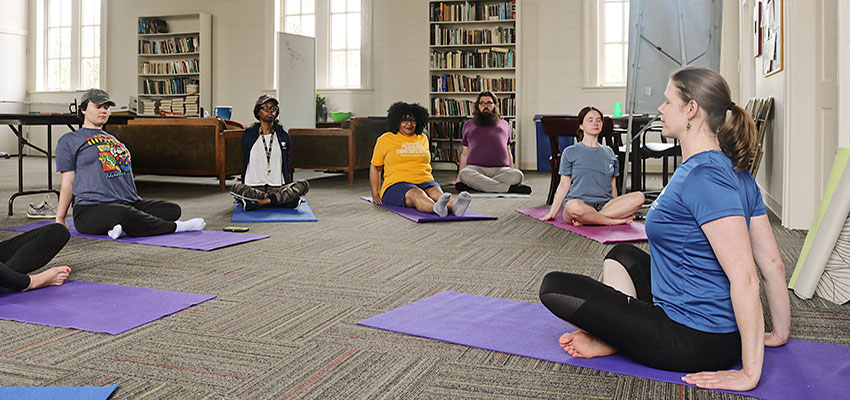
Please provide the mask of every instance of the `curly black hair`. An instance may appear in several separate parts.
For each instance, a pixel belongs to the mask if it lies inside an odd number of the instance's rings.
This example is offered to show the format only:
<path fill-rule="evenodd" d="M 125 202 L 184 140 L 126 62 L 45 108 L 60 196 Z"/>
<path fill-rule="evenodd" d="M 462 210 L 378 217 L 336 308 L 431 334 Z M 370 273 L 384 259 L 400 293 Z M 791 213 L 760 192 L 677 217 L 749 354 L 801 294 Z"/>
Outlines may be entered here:
<path fill-rule="evenodd" d="M 428 113 L 427 109 L 416 103 L 411 103 L 397 102 L 392 104 L 388 110 L 387 123 L 387 127 L 388 131 L 396 133 L 398 132 L 403 118 L 407 116 L 413 117 L 416 122 L 415 134 L 422 134 L 428 119 Z"/>

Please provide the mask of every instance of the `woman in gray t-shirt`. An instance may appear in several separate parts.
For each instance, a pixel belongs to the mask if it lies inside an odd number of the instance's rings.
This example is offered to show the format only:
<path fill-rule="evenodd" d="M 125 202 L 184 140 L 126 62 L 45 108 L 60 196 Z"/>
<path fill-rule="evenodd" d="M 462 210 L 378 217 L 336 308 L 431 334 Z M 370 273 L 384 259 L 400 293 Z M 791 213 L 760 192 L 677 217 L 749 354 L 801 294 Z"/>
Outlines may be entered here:
<path fill-rule="evenodd" d="M 644 203 L 644 196 L 640 191 L 618 196 L 615 181 L 619 173 L 619 161 L 611 148 L 599 144 L 598 138 L 602 130 L 603 116 L 600 110 L 590 105 L 582 109 L 578 116 L 580 123 L 578 133 L 580 142 L 565 149 L 562 155 L 559 173 L 561 177 L 550 211 L 540 219 L 545 221 L 554 219 L 563 204 L 563 214 L 564 220 L 576 226 L 585 225 L 617 225 L 631 222 L 635 213 Z"/>

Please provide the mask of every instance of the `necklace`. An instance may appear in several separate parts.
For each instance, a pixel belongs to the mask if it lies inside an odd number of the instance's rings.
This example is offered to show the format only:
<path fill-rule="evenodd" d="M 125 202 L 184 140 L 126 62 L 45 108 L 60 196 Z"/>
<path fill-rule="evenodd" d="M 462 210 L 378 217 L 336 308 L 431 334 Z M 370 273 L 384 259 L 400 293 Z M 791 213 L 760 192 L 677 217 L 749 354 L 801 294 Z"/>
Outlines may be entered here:
<path fill-rule="evenodd" d="M 272 147 L 274 140 L 273 136 L 275 135 L 273 131 L 269 136 L 269 141 L 267 146 L 266 141 L 264 137 L 262 127 L 260 127 L 259 130 L 260 137 L 262 141 L 267 161 L 267 175 L 271 175 L 271 167 L 270 160 L 272 151 Z"/>

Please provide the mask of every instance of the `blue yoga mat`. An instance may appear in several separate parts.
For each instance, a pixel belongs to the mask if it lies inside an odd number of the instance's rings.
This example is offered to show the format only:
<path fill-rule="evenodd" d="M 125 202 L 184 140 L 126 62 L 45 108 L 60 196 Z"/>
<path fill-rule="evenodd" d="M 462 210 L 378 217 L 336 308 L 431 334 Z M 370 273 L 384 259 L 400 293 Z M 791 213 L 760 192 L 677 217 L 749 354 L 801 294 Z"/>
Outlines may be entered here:
<path fill-rule="evenodd" d="M 49 387 L 0 387 L 0 399 L 31 400 L 66 400 L 70 399 L 81 400 L 104 400 L 108 399 L 118 386 L 118 384 L 107 386 L 85 386 L 75 387 L 71 386 Z"/>
<path fill-rule="evenodd" d="M 297 209 L 273 207 L 262 207 L 256 210 L 245 212 L 241 204 L 237 204 L 234 208 L 232 215 L 231 222 L 241 222 L 245 223 L 264 222 L 316 222 L 318 221 L 307 201 L 303 201 Z"/>
<path fill-rule="evenodd" d="M 411 207 L 403 207 L 393 206 L 385 204 L 378 205 L 378 206 L 393 212 L 401 216 L 417 223 L 436 222 L 466 221 L 477 220 L 495 220 L 497 217 L 479 213 L 468 209 L 463 216 L 456 216 L 450 213 L 447 217 L 441 217 L 435 214 L 421 212 Z M 371 197 L 361 197 L 361 199 L 376 205 Z"/>
<path fill-rule="evenodd" d="M 560 347 L 558 340 L 561 334 L 577 329 L 555 316 L 542 305 L 447 291 L 406 305 L 357 323 L 361 325 L 463 345 L 559 363 L 678 384 L 685 384 L 680 380 L 684 373 L 660 370 L 644 366 L 618 354 L 590 359 L 573 358 Z M 731 393 L 767 399 L 848 399 L 850 395 L 847 385 L 850 380 L 850 347 L 800 340 L 791 339 L 785 346 L 765 349 L 764 364 L 760 384 L 752 391 Z"/>

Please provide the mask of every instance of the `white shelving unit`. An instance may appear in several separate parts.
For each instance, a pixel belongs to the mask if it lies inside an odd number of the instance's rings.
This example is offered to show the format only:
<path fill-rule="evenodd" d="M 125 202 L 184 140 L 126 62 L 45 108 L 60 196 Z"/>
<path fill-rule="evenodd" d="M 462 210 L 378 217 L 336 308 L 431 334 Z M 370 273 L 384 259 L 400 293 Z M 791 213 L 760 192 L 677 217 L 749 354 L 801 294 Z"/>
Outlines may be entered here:
<path fill-rule="evenodd" d="M 429 2 L 429 47 L 430 57 L 429 78 L 430 120 L 428 125 L 433 161 L 458 163 L 461 150 L 460 144 L 462 125 L 471 116 L 477 94 L 488 89 L 499 97 L 501 114 L 512 126 L 516 139 L 516 117 L 518 113 L 519 53 L 519 24 L 520 0 L 494 0 L 470 1 L 446 0 Z"/>
<path fill-rule="evenodd" d="M 212 42 L 211 15 L 204 13 L 161 16 L 146 16 L 138 18 L 137 53 L 137 86 L 139 114 L 154 112 L 157 116 L 163 105 L 162 101 L 175 102 L 174 109 L 166 110 L 189 116 L 200 116 L 201 110 L 211 113 Z M 154 102 L 154 107 L 144 107 L 144 103 Z M 197 108 L 192 105 L 197 98 Z"/>

